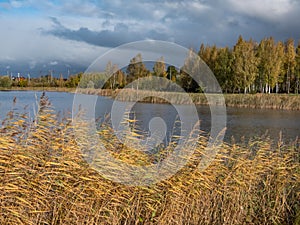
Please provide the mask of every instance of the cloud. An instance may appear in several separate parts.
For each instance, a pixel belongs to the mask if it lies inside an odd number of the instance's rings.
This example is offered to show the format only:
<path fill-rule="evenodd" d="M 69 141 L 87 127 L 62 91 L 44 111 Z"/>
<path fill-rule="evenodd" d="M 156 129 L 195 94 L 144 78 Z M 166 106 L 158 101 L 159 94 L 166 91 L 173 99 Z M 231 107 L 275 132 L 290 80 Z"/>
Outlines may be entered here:
<path fill-rule="evenodd" d="M 50 62 L 58 61 L 57 66 L 67 64 L 89 65 L 91 61 L 109 49 L 128 42 L 149 39 L 172 41 L 185 47 L 198 49 L 201 43 L 222 46 L 228 45 L 233 46 L 237 39 L 238 35 L 242 34 L 247 39 L 251 37 L 258 41 L 267 36 L 272 36 L 277 40 L 285 40 L 291 36 L 296 40 L 300 39 L 299 23 L 300 19 L 300 2 L 296 0 L 168 0 L 129 0 L 125 2 L 120 0 L 110 0 L 96 1 L 92 0 L 56 1 L 52 0 L 48 1 L 28 0 L 19 1 L 14 0 L 0 2 L 0 30 L 1 34 L 0 39 L 1 46 L 0 63 L 5 66 L 22 61 L 28 67 L 34 67 L 30 62 L 36 62 L 35 69 L 40 63 L 50 66 Z"/>
<path fill-rule="evenodd" d="M 273 22 L 276 21 L 283 19 L 288 14 L 292 11 L 296 2 L 291 0 L 263 0 L 265 1 L 257 0 L 246 0 L 242 1 L 236 0 L 228 0 L 229 6 L 235 11 L 241 14 L 248 15 L 252 17 L 259 18 L 269 21 Z"/>
<path fill-rule="evenodd" d="M 149 38 L 151 39 L 172 40 L 187 47 L 198 45 L 202 42 L 209 42 L 220 45 L 233 45 L 238 35 L 243 34 L 250 36 L 253 31 L 253 38 L 272 35 L 279 38 L 285 37 L 288 32 L 298 37 L 297 26 L 300 12 L 299 1 L 291 0 L 247 0 L 243 1 L 237 0 L 160 0 L 129 0 L 125 2 L 118 0 L 110 0 L 98 1 L 86 0 L 62 1 L 58 2 L 54 1 L 23 0 L 23 5 L 48 12 L 52 17 L 52 26 L 49 30 L 44 28 L 44 34 L 52 35 L 67 40 L 73 40 L 99 46 L 113 47 L 127 42 Z"/>
<path fill-rule="evenodd" d="M 113 47 L 129 42 L 147 39 L 163 40 L 168 41 L 173 41 L 188 47 L 195 44 L 199 45 L 200 41 L 197 38 L 199 30 L 206 30 L 212 28 L 210 21 L 204 21 L 211 18 L 215 22 L 215 18 L 211 15 L 212 9 L 210 5 L 203 1 L 188 0 L 184 1 L 137 1 L 129 0 L 127 4 L 120 4 L 123 2 L 115 1 L 101 1 L 101 4 L 95 4 L 92 8 L 99 10 L 99 14 L 91 13 L 90 17 L 99 16 L 96 18 L 103 21 L 96 26 L 84 25 L 77 27 L 71 27 L 66 21 L 62 22 L 62 19 L 58 17 L 51 18 L 53 27 L 49 29 L 43 29 L 43 34 L 50 35 L 68 40 L 72 40 L 79 41 L 98 46 Z"/>
<path fill-rule="evenodd" d="M 288 38 L 292 37 L 296 40 L 300 38 L 300 34 L 299 25 L 298 21 L 300 20 L 300 2 L 293 0 L 265 0 L 261 1 L 257 0 L 247 0 L 243 1 L 233 0 L 225 0 L 226 8 L 224 8 L 227 12 L 227 14 L 230 14 L 239 20 L 240 27 L 238 29 L 240 33 L 247 36 L 248 38 L 251 37 L 258 41 L 263 38 L 267 36 L 273 36 L 276 40 L 280 40 L 284 41 Z"/>
<path fill-rule="evenodd" d="M 10 71 L 26 71 L 33 70 L 37 73 L 40 73 L 38 67 L 44 64 L 48 66 L 58 66 L 59 62 L 62 62 L 70 65 L 74 68 L 78 67 L 81 71 L 94 61 L 95 59 L 108 50 L 109 49 L 89 45 L 84 42 L 75 41 L 58 38 L 50 35 L 42 35 L 38 27 L 51 28 L 51 24 L 48 18 L 38 20 L 34 17 L 25 17 L 21 20 L 17 17 L 9 16 L 0 18 L 0 27 L 1 31 L 0 40 L 1 46 L 0 65 L 11 65 Z M 4 67 L 0 70 L 0 74 L 6 73 L 6 69 Z"/>
<path fill-rule="evenodd" d="M 116 47 L 123 44 L 148 38 L 149 39 L 167 39 L 167 35 L 159 32 L 155 30 L 150 30 L 143 32 L 138 32 L 130 29 L 128 25 L 124 23 L 116 23 L 113 30 L 106 29 L 99 31 L 95 31 L 90 29 L 86 27 L 81 27 L 75 30 L 68 28 L 64 26 L 59 22 L 57 18 L 51 18 L 53 23 L 53 27 L 48 30 L 42 29 L 42 33 L 46 35 L 51 35 L 68 40 L 72 40 L 98 46 L 109 47 Z"/>
<path fill-rule="evenodd" d="M 11 0 L 10 3 L 13 8 L 20 8 L 25 6 L 24 2 L 21 1 Z"/>
<path fill-rule="evenodd" d="M 58 62 L 56 61 L 52 61 L 48 64 L 52 66 L 58 65 Z"/>

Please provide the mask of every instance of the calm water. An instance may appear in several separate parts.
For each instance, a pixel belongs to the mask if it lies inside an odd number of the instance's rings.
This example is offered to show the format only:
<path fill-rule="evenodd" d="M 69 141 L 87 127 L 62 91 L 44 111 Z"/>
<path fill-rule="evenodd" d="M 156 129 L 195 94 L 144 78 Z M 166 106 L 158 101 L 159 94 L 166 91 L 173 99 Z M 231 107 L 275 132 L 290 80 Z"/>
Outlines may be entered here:
<path fill-rule="evenodd" d="M 274 140 L 277 140 L 281 131 L 285 141 L 291 141 L 296 139 L 300 134 L 300 111 L 263 110 L 253 109 L 249 109 L 227 108 L 227 130 L 225 136 L 225 141 L 230 141 L 232 136 L 239 142 L 243 137 L 247 140 L 251 137 L 256 136 L 260 136 L 266 133 Z M 133 108 L 135 119 L 140 122 L 137 123 L 138 128 L 146 132 L 149 131 L 149 123 L 153 118 L 158 117 L 162 118 L 165 122 L 167 127 L 167 136 L 171 135 L 172 131 L 176 128 L 176 121 L 178 118 L 177 110 L 171 105 L 163 104 L 156 104 L 136 103 Z M 34 118 L 34 114 L 36 107 L 37 100 L 41 96 L 42 92 L 38 92 L 28 91 L 24 92 L 18 91 L 13 91 L 9 92 L 0 92 L 0 122 L 4 119 L 7 112 L 11 110 L 15 110 L 19 112 L 29 112 L 30 117 Z M 54 107 L 56 111 L 66 115 L 71 116 L 70 112 L 72 107 L 74 94 L 69 93 L 47 92 L 46 94 Z M 201 121 L 201 129 L 207 132 L 210 131 L 211 116 L 209 107 L 199 106 L 197 108 L 199 118 Z M 100 117 L 110 112 L 113 102 L 110 98 L 98 97 L 96 108 L 96 117 Z M 16 104 L 13 104 L 14 97 L 18 98 Z M 188 110 L 184 116 L 190 117 Z M 186 106 L 179 106 L 184 108 Z"/>

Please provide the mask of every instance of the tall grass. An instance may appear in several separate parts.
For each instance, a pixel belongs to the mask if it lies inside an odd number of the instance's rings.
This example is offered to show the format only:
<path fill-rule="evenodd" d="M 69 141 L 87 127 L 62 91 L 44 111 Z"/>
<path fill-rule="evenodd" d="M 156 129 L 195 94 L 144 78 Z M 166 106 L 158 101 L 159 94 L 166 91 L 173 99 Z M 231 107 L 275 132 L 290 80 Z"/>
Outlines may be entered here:
<path fill-rule="evenodd" d="M 273 109 L 294 110 L 300 110 L 300 95 L 275 94 L 245 94 L 247 95 L 239 94 L 227 94 L 229 95 L 225 95 L 225 99 L 226 103 L 227 106 L 238 107 L 254 108 L 265 109 Z"/>
<path fill-rule="evenodd" d="M 159 92 L 160 97 L 156 97 L 158 92 L 142 90 L 137 91 L 132 89 L 118 89 L 114 90 L 110 89 L 78 88 L 43 87 L 14 87 L 9 89 L 0 87 L 0 92 L 1 90 L 32 91 L 40 91 L 69 92 L 73 93 L 76 92 L 84 94 L 107 96 L 114 98 L 116 98 L 121 101 L 136 101 L 137 99 L 141 102 L 156 103 L 169 103 L 164 99 L 172 99 L 174 104 L 191 104 L 184 95 L 183 93 L 169 92 Z M 225 102 L 226 106 L 244 108 L 270 109 L 295 110 L 300 110 L 300 95 L 290 94 L 291 95 L 285 94 L 224 94 Z M 192 102 L 198 105 L 209 105 L 206 96 L 202 93 L 189 93 L 191 98 Z M 214 94 L 208 94 L 209 96 Z"/>
<path fill-rule="evenodd" d="M 198 139 L 196 151 L 186 166 L 172 177 L 157 184 L 145 187 L 126 186 L 106 179 L 89 167 L 85 161 L 75 139 L 72 125 L 69 119 L 62 120 L 57 118 L 45 96 L 42 96 L 38 117 L 33 123 L 29 122 L 25 115 L 19 115 L 15 112 L 9 112 L 7 118 L 2 124 L 0 132 L 0 224 L 136 224 L 299 224 L 300 216 L 300 146 L 299 140 L 286 146 L 279 142 L 276 148 L 269 140 L 254 140 L 245 146 L 223 144 L 221 149 L 209 167 L 203 171 L 196 169 L 207 141 L 203 138 Z M 99 130 L 99 135 L 114 156 L 126 162 L 138 165 L 152 163 L 153 156 L 134 150 L 130 147 L 115 144 L 118 140 L 104 127 Z"/>
<path fill-rule="evenodd" d="M 6 88 L 0 87 L 0 91 L 39 91 L 56 92 L 70 92 L 72 93 L 76 91 L 76 88 L 58 87 L 14 87 Z"/>
<path fill-rule="evenodd" d="M 224 94 L 225 102 L 226 106 L 244 108 L 271 109 L 294 110 L 300 110 L 300 95 L 274 94 Z M 86 94 L 109 96 L 116 98 L 121 101 L 132 101 L 134 102 L 138 100 L 142 102 L 157 103 L 168 103 L 167 99 L 172 99 L 174 104 L 190 104 L 190 103 L 185 96 L 184 93 L 172 92 L 159 92 L 159 98 L 155 91 L 141 90 L 125 89 L 113 90 L 91 89 L 85 88 L 87 89 L 77 89 L 78 92 Z M 194 104 L 203 105 L 208 105 L 207 97 L 214 96 L 220 96 L 215 94 L 209 94 L 208 93 L 206 97 L 203 93 L 189 93 L 191 99 Z M 217 102 L 216 102 L 216 104 L 222 104 Z"/>

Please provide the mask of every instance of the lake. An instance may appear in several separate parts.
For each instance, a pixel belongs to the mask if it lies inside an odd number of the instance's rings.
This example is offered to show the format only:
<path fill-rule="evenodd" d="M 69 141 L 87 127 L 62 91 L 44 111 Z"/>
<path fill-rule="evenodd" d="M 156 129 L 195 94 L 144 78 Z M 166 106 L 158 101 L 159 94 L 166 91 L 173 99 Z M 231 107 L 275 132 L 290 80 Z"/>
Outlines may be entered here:
<path fill-rule="evenodd" d="M 280 131 L 285 141 L 286 142 L 293 141 L 300 135 L 300 111 L 268 110 L 264 109 L 232 108 L 227 106 L 227 129 L 224 140 L 228 142 L 234 137 L 235 141 L 239 142 L 244 139 L 247 140 L 252 137 L 262 136 L 267 133 L 274 141 L 278 140 Z M 172 130 L 176 129 L 175 123 L 178 118 L 177 110 L 172 105 L 166 104 L 159 104 L 137 103 L 133 106 L 134 118 L 138 121 L 136 125 L 139 129 L 148 132 L 150 127 L 148 125 L 152 118 L 160 117 L 165 121 L 167 128 L 167 136 L 171 134 Z M 0 122 L 4 119 L 8 111 L 13 110 L 20 112 L 28 112 L 32 119 L 36 110 L 37 101 L 43 92 L 31 91 L 0 91 Z M 67 116 L 71 116 L 70 112 L 72 108 L 73 102 L 74 94 L 70 93 L 54 92 L 47 92 L 46 94 L 54 107 L 56 111 Z M 208 106 L 197 106 L 198 116 L 201 122 L 201 129 L 206 132 L 210 132 L 211 114 Z M 110 112 L 113 102 L 110 98 L 99 96 L 96 105 L 96 117 L 102 117 Z M 13 104 L 14 97 L 16 97 L 16 104 Z M 187 111 L 186 116 L 190 116 Z"/>

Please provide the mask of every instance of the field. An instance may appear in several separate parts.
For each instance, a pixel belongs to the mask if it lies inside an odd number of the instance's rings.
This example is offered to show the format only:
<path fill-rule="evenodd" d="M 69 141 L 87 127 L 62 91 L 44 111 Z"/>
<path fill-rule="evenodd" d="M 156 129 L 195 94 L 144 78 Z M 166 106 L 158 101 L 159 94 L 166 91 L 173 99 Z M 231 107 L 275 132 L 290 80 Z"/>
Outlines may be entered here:
<path fill-rule="evenodd" d="M 300 224 L 300 142 L 296 141 L 287 145 L 280 143 L 273 143 L 269 140 L 255 139 L 246 144 L 238 145 L 224 143 L 212 163 L 204 170 L 198 170 L 199 161 L 205 153 L 204 147 L 208 141 L 204 138 L 196 139 L 196 150 L 184 168 L 168 179 L 149 186 L 133 186 L 116 183 L 107 179 L 91 168 L 85 161 L 74 136 L 74 127 L 69 119 L 61 119 L 56 116 L 47 98 L 42 95 L 38 118 L 35 122 L 28 122 L 26 114 L 21 115 L 13 111 L 7 113 L 7 118 L 2 124 L 0 130 L 0 224 L 137 224 L 271 224 Z M 109 131 L 109 127 L 104 126 L 99 131 L 99 137 L 114 157 L 127 163 L 141 166 L 150 164 L 167 156 L 172 149 L 159 155 L 150 155 L 139 151 L 139 146 L 129 147 L 122 146 Z"/>

